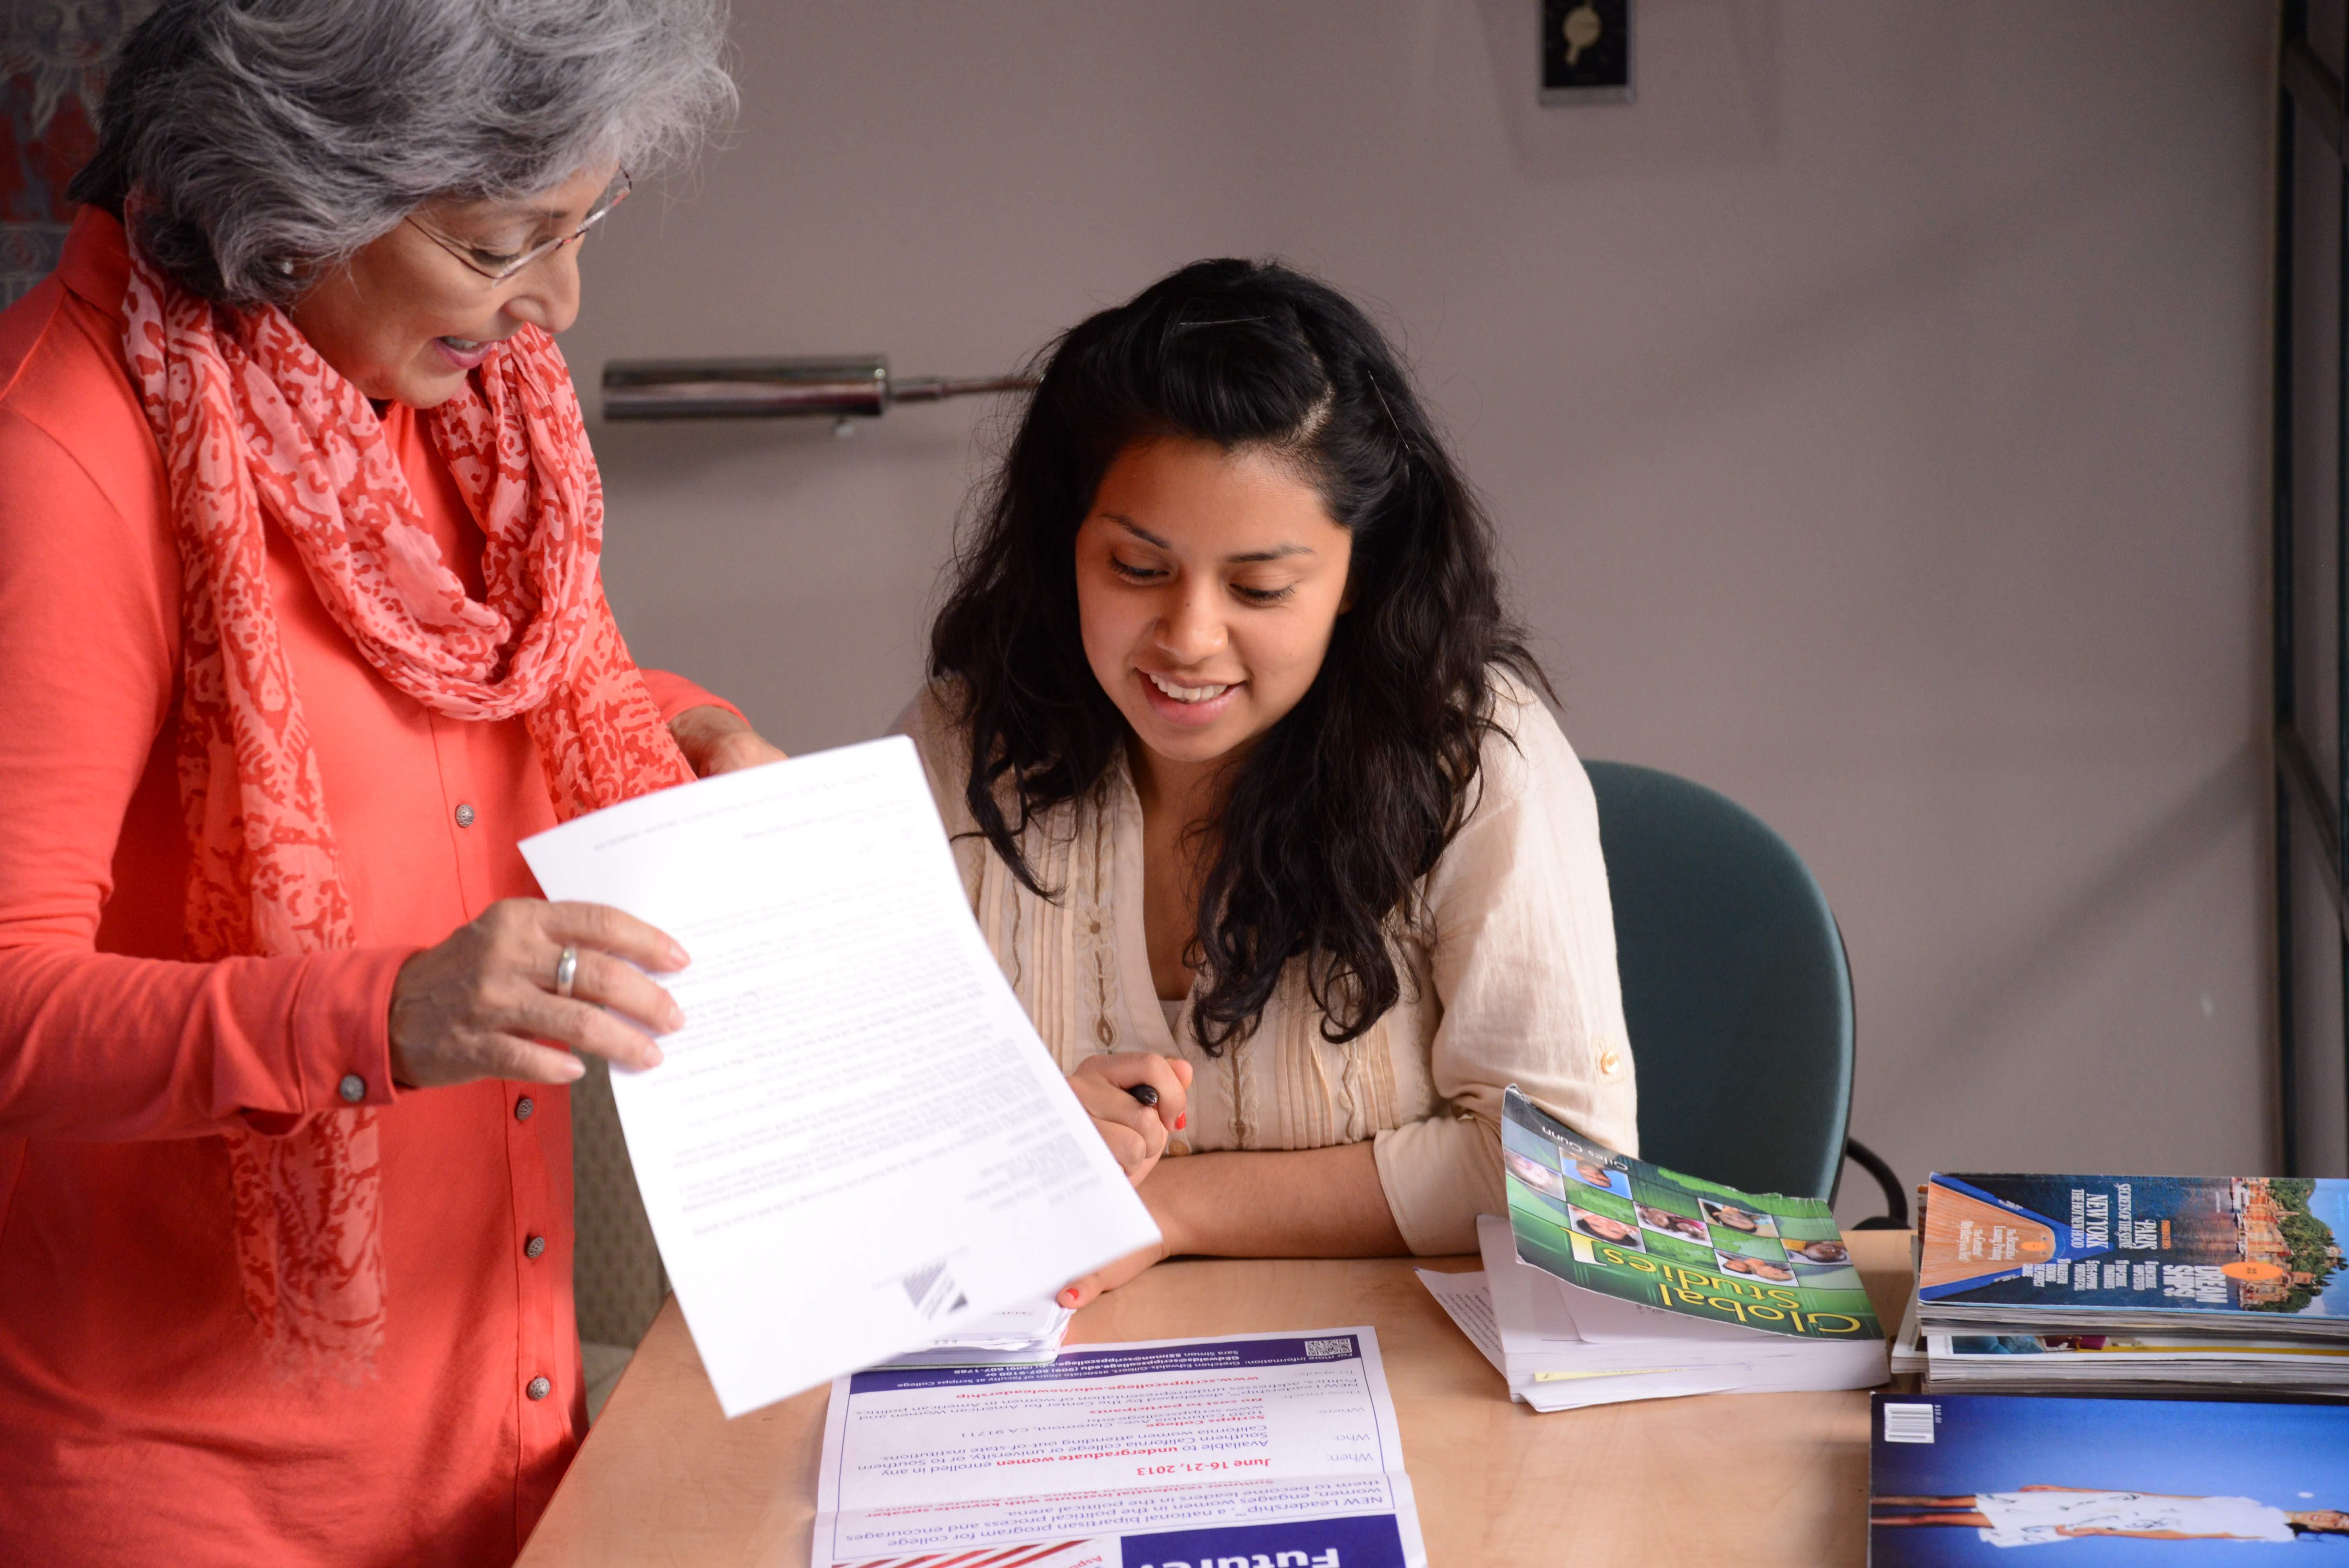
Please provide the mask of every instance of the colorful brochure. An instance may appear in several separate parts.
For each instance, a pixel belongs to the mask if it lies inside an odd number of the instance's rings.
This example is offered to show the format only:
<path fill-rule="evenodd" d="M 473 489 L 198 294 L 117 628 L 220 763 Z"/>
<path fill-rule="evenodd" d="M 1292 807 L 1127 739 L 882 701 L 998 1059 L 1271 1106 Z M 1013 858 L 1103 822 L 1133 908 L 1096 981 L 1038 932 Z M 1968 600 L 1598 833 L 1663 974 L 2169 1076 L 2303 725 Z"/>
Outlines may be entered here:
<path fill-rule="evenodd" d="M 1615 1152 L 1581 1136 L 1532 1105 L 1513 1084 L 1506 1093 L 1502 1132 L 1511 1224 L 1520 1259 L 1577 1287 L 1678 1319 L 1815 1342 L 1878 1342 L 1879 1361 L 1884 1335 L 1827 1203 L 1817 1200 L 1753 1194 L 1673 1172 Z M 1578 1306 L 1575 1315 L 1586 1338 L 1598 1336 L 1597 1319 Z M 1667 1318 L 1647 1331 L 1668 1334 Z"/>

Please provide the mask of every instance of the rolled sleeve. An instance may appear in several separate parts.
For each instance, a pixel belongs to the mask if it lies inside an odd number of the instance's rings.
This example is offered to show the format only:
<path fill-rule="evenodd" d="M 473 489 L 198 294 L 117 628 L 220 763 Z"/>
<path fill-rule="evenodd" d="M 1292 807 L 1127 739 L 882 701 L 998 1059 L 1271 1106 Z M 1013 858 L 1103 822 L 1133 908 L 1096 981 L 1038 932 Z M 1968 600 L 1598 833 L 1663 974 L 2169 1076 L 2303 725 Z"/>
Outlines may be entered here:
<path fill-rule="evenodd" d="M 1506 1212 L 1496 1125 L 1471 1115 L 1455 1119 L 1432 1118 L 1376 1134 L 1374 1150 L 1380 1181 L 1401 1234 L 1414 1254 L 1444 1255 L 1477 1251 L 1476 1216 Z"/>
<path fill-rule="evenodd" d="M 1597 1141 L 1630 1155 L 1638 1147 L 1635 1076 L 1618 976 L 1610 905 L 1593 793 L 1585 772 L 1547 710 L 1514 681 L 1504 686 L 1498 718 L 1508 735 L 1489 737 L 1483 751 L 1480 798 L 1427 882 L 1432 981 L 1443 1010 L 1430 1052 L 1433 1087 L 1451 1112 L 1380 1135 L 1380 1176 L 1399 1228 L 1416 1252 L 1474 1250 L 1475 1214 L 1503 1210 L 1498 1129 L 1504 1090 L 1513 1082 L 1542 1109 Z"/>

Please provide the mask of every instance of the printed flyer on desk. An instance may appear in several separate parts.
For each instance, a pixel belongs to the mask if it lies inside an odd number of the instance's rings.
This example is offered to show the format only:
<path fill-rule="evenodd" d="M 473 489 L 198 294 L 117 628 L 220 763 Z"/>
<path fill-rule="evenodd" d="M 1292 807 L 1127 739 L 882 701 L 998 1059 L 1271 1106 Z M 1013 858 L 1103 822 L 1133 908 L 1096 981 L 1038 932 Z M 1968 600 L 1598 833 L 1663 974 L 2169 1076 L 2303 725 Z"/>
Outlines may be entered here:
<path fill-rule="evenodd" d="M 1076 1346 L 1050 1365 L 867 1371 L 835 1380 L 828 1407 L 811 1563 L 840 1568 L 931 1568 L 948 1556 L 957 1568 L 1214 1568 L 1236 1559 L 1256 1568 L 1425 1568 L 1426 1558 L 1374 1329 L 1358 1328 Z"/>
<path fill-rule="evenodd" d="M 1749 1193 L 1676 1173 L 1609 1150 L 1545 1114 L 1512 1085 L 1506 1093 L 1502 1130 L 1511 1224 L 1520 1259 L 1580 1288 L 1697 1319 L 1803 1339 L 1828 1341 L 1881 1340 L 1885 1336 L 1826 1202 Z"/>
<path fill-rule="evenodd" d="M 2326 1319 L 2349 1319 L 2349 1272 L 2343 1269 L 2342 1227 L 2349 1222 L 2349 1180 L 1935 1173 L 1926 1189 L 1920 1293 L 1923 1301 L 1964 1305 L 2025 1304 L 2033 1308 L 2231 1313 L 2302 1318 L 2317 1328 Z"/>

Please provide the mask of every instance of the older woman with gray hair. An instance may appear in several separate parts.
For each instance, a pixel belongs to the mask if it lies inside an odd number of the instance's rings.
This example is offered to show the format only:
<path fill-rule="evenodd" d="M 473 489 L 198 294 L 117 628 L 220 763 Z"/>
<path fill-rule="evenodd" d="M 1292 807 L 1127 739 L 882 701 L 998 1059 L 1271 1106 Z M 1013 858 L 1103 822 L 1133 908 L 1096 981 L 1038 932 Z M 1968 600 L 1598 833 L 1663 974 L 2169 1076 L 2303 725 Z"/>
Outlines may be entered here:
<path fill-rule="evenodd" d="M 580 811 L 778 753 L 715 697 L 630 661 L 599 582 L 602 493 L 555 335 L 578 309 L 577 245 L 650 165 L 688 150 L 729 103 L 718 0 L 166 0 L 128 39 L 107 89 L 99 150 L 71 191 L 84 204 L 57 273 L 0 316 L 0 1562 L 501 1563 L 514 1556 L 585 1429 L 571 1293 L 570 1083 L 587 1052 L 629 1067 L 653 1063 L 678 1010 L 654 976 L 688 962 L 670 938 L 610 908 L 539 901 L 517 841 Z"/>

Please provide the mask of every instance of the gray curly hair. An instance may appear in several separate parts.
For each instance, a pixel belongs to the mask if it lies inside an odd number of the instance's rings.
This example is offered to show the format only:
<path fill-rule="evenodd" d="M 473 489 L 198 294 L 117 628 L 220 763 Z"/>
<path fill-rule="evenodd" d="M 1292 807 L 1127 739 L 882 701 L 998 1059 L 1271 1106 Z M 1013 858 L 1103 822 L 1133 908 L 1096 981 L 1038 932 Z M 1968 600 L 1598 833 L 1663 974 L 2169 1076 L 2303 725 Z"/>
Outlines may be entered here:
<path fill-rule="evenodd" d="M 166 0 L 126 38 L 107 82 L 98 152 L 69 187 L 69 197 L 130 219 L 141 253 L 201 295 L 231 304 L 290 303 L 317 267 L 339 263 L 432 199 L 511 199 L 542 192 L 582 170 L 620 162 L 636 175 L 688 154 L 734 105 L 734 89 L 722 63 L 726 0 Z"/>

